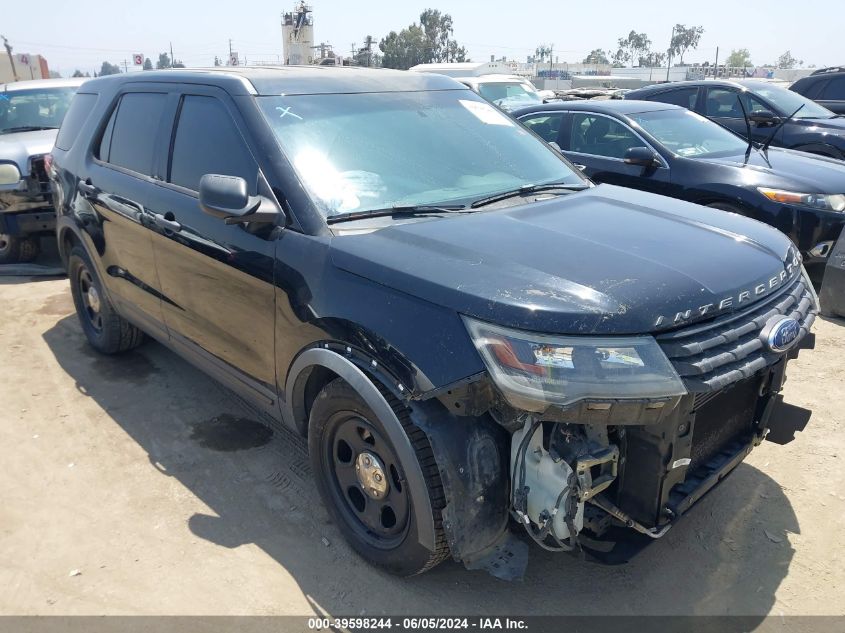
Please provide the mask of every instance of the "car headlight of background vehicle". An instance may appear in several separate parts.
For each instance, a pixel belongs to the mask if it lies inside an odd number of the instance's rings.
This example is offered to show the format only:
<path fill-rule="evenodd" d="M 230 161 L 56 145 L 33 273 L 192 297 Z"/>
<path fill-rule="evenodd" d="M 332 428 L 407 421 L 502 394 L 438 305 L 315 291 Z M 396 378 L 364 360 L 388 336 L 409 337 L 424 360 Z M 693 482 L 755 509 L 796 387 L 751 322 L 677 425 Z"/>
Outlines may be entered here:
<path fill-rule="evenodd" d="M 838 211 L 840 212 L 845 211 L 845 194 L 811 194 L 764 188 L 760 187 L 758 191 L 769 199 L 777 202 L 800 205 L 825 210 Z"/>
<path fill-rule="evenodd" d="M 0 163 L 0 185 L 7 185 L 18 184 L 21 179 L 21 174 L 17 166 L 11 163 Z"/>
<path fill-rule="evenodd" d="M 464 322 L 494 382 L 513 407 L 535 411 L 544 411 L 550 404 L 565 405 L 584 399 L 638 399 L 680 396 L 687 393 L 682 381 L 652 336 L 621 337 L 552 336 L 500 327 L 464 316 Z"/>

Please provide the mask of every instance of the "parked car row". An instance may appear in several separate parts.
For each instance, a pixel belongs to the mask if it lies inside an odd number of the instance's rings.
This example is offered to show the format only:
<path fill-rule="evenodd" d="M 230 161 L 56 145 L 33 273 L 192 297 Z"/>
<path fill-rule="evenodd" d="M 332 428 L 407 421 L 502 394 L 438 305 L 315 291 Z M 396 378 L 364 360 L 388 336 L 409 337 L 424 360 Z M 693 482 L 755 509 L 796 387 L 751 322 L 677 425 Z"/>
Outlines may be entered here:
<path fill-rule="evenodd" d="M 759 217 L 768 213 L 766 191 L 786 187 L 781 171 L 803 169 L 801 154 L 748 149 L 733 135 L 681 109 L 623 101 L 603 111 L 587 103 L 548 106 L 544 117 L 521 117 L 545 140 L 554 141 L 598 180 L 615 177 L 617 162 L 631 172 L 619 184 L 596 184 L 554 148 L 463 84 L 443 76 L 351 68 L 225 68 L 202 71 L 176 70 L 96 78 L 78 89 L 49 160 L 58 241 L 83 333 L 96 350 L 110 355 L 134 348 L 148 335 L 180 354 L 287 427 L 306 436 L 319 490 L 338 528 L 364 559 L 400 575 L 423 573 L 448 557 L 504 578 L 518 578 L 526 567 L 528 544 L 510 531 L 511 519 L 546 550 L 583 552 L 606 562 L 621 562 L 661 536 L 765 438 L 770 426 L 789 423 L 779 395 L 789 360 L 812 344 L 818 300 L 796 246 L 782 232 L 745 216 L 688 202 L 673 178 L 697 168 L 734 174 L 738 151 L 758 178 Z M 643 170 L 653 170 L 670 197 L 637 190 Z M 827 234 L 784 225 L 799 242 Z M 839 166 L 817 159 L 833 175 Z"/>

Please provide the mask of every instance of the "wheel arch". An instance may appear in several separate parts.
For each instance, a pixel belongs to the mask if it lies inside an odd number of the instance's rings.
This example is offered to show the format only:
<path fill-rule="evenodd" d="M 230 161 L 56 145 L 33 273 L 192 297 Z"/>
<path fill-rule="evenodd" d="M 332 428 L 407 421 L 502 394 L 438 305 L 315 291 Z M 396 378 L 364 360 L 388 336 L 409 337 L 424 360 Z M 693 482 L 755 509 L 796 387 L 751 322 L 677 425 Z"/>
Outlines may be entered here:
<path fill-rule="evenodd" d="M 314 398 L 326 383 L 337 378 L 343 379 L 357 392 L 383 424 L 390 440 L 404 466 L 413 498 L 428 500 L 425 478 L 410 441 L 393 409 L 378 386 L 391 391 L 401 399 L 404 387 L 393 386 L 375 360 L 371 361 L 370 371 L 365 372 L 359 359 L 353 360 L 352 355 L 339 353 L 327 343 L 320 347 L 313 347 L 300 353 L 291 366 L 285 388 L 284 417 L 300 434 L 307 435 L 308 425 L 309 397 Z M 431 551 L 437 550 L 436 535 L 431 509 L 414 507 L 418 528 L 419 543 Z"/>

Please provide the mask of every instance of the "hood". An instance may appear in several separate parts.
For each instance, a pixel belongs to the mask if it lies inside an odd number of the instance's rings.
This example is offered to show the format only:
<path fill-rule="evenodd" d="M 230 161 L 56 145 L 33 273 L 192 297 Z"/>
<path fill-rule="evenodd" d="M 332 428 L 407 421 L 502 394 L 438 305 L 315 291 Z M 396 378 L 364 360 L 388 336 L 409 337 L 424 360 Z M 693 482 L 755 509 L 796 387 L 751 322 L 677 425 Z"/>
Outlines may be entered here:
<path fill-rule="evenodd" d="M 745 170 L 742 180 L 744 186 L 767 186 L 809 193 L 845 193 L 845 161 L 797 151 L 770 147 L 767 154 L 755 149 L 751 150 L 747 164 L 743 153 L 726 157 L 691 159 Z"/>
<path fill-rule="evenodd" d="M 845 116 L 837 115 L 836 117 L 824 119 L 794 119 L 788 124 L 792 129 L 793 134 L 798 133 L 799 137 L 806 140 L 806 142 L 825 143 L 837 148 L 841 151 L 845 151 Z M 801 130 L 797 133 L 796 127 Z"/>
<path fill-rule="evenodd" d="M 369 233 L 342 235 L 332 239 L 332 260 L 337 267 L 414 296 L 490 322 L 539 332 L 628 334 L 662 331 L 736 310 L 779 289 L 801 272 L 790 240 L 767 225 L 740 216 L 644 192 L 603 185 L 590 190 L 512 207 L 393 225 Z"/>
<path fill-rule="evenodd" d="M 27 174 L 29 157 L 45 154 L 52 150 L 58 131 L 54 129 L 6 134 L 0 134 L 0 161 L 11 161 L 16 163 L 22 174 Z"/>

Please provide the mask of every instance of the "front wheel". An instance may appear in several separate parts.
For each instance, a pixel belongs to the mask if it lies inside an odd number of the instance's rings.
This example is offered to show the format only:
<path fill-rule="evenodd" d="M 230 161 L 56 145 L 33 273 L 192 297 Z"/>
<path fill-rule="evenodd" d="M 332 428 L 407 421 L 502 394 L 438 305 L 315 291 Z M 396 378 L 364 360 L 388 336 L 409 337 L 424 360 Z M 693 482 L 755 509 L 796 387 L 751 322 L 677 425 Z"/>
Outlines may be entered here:
<path fill-rule="evenodd" d="M 29 237 L 16 236 L 5 234 L 0 234 L 0 264 L 23 263 L 30 262 L 35 259 L 39 251 L 38 244 L 35 240 Z"/>
<path fill-rule="evenodd" d="M 388 399 L 409 439 L 425 480 L 427 498 L 413 498 L 405 476 L 407 464 L 403 464 L 389 438 L 384 425 L 351 386 L 341 379 L 336 379 L 323 388 L 312 406 L 309 423 L 309 452 L 318 487 L 325 504 L 346 539 L 355 550 L 369 562 L 397 575 L 408 576 L 425 572 L 447 558 L 449 553 L 442 527 L 441 514 L 445 501 L 438 469 L 427 437 L 411 420 L 407 410 L 390 395 Z M 429 512 L 435 525 L 436 547 L 432 552 L 418 542 L 416 513 Z"/>

